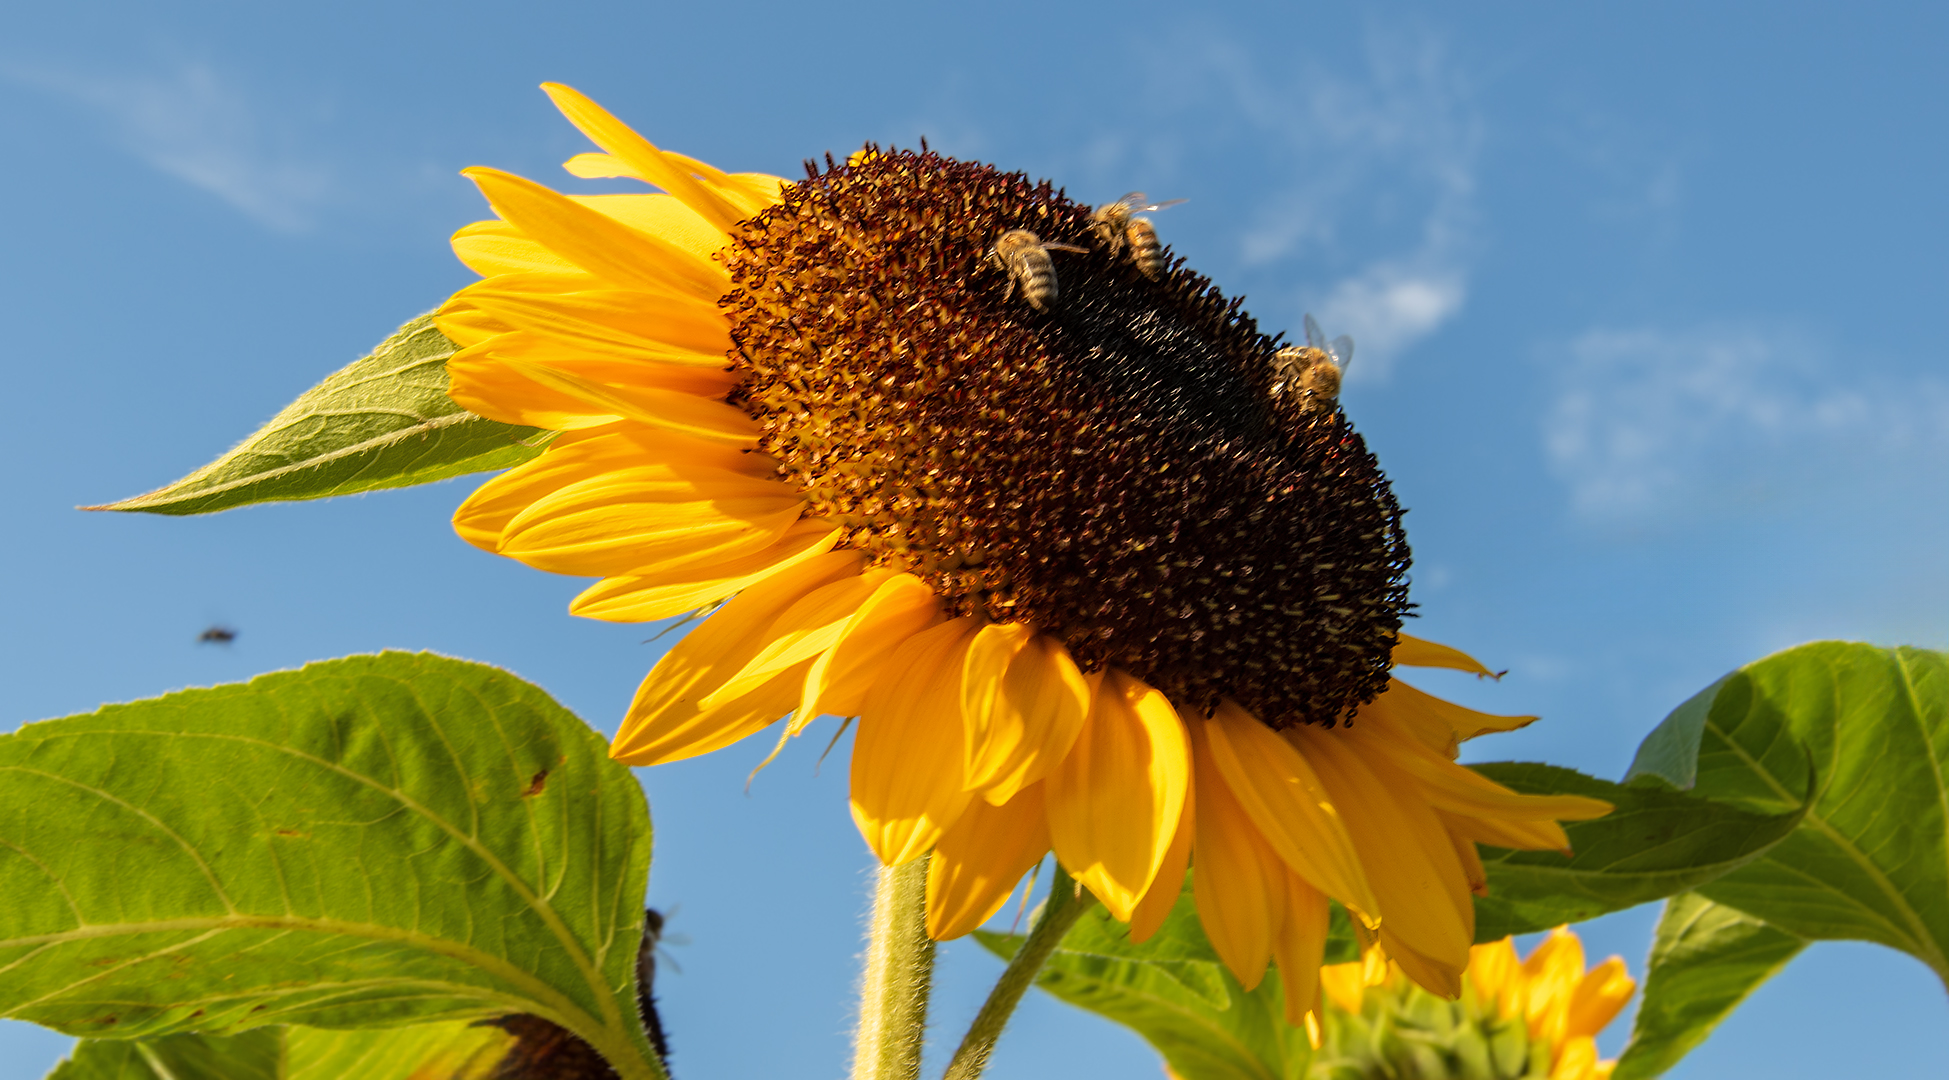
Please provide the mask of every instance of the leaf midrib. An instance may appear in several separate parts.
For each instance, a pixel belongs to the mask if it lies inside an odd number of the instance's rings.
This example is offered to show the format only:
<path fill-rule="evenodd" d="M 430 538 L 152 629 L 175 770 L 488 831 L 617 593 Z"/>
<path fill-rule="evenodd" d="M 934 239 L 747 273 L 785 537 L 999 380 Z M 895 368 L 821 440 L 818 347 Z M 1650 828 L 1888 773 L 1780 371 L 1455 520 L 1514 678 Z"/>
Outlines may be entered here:
<path fill-rule="evenodd" d="M 1759 761 L 1708 716 L 1705 726 L 1784 802 L 1790 805 L 1805 803 L 1803 822 L 1812 826 L 1861 870 L 1895 909 L 1908 928 L 1906 936 L 1915 946 L 1913 952 L 1949 983 L 1949 964 L 1918 913 L 1907 902 L 1905 898 L 1858 847 L 1831 825 L 1817 810 L 1819 793 L 1809 799 L 1795 795 Z M 1858 908 L 1863 906 L 1847 893 L 1821 882 L 1820 884 Z M 1869 912 L 1881 920 L 1880 913 Z M 1772 863 L 1771 855 L 1762 857 Z M 1838 720 L 1836 742 L 1838 746 Z"/>
<path fill-rule="evenodd" d="M 1263 1070 L 1264 1064 L 1250 1046 L 1217 1023 L 1167 999 L 1133 989 L 1126 985 L 1094 978 L 1071 971 L 1062 972 L 1063 977 L 1090 983 L 1107 992 L 1148 1002 L 1187 1019 L 1198 1026 L 1219 1036 L 1219 1041 L 1235 1049 L 1240 1057 Z M 1277 1080 L 1277 1074 L 1267 1071 L 1261 1073 L 1269 1080 Z M 1121 962 L 1137 964 L 1142 962 L 1125 959 Z"/>

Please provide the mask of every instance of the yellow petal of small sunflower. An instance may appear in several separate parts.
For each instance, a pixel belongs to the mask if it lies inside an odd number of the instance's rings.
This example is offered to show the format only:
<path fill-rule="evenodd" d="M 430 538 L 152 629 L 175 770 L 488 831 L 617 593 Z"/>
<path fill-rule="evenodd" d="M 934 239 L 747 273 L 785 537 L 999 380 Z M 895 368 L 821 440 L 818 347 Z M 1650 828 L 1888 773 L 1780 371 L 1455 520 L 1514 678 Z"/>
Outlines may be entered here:
<path fill-rule="evenodd" d="M 1046 776 L 1052 846 L 1067 869 L 1097 896 L 1116 919 L 1128 921 L 1137 902 L 1153 882 L 1175 835 L 1189 785 L 1190 755 L 1183 724 L 1165 695 L 1124 672 L 1112 670 L 1101 680 L 1087 720 L 1064 760 Z"/>

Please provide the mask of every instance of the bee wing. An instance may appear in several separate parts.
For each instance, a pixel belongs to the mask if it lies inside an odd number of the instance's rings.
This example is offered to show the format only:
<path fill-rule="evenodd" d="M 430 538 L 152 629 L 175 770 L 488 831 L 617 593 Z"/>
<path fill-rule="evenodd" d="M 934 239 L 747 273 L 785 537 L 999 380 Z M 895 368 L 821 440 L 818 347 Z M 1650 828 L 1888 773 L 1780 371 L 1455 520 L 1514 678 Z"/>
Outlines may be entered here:
<path fill-rule="evenodd" d="M 1142 207 L 1148 201 L 1145 193 L 1141 191 L 1132 191 L 1119 198 L 1116 203 L 1134 211 Z"/>
<path fill-rule="evenodd" d="M 1327 351 L 1336 364 L 1344 370 L 1350 363 L 1353 355 L 1354 347 L 1353 339 L 1348 335 L 1343 335 L 1334 339 L 1330 344 Z"/>
<path fill-rule="evenodd" d="M 1304 316 L 1304 329 L 1307 345 L 1325 351 L 1328 345 L 1323 333 L 1313 316 L 1309 313 Z"/>
<path fill-rule="evenodd" d="M 1132 208 L 1134 212 L 1151 212 L 1171 207 L 1189 201 L 1183 198 L 1178 198 Z"/>
<path fill-rule="evenodd" d="M 1090 249 L 1069 244 L 1050 242 L 1042 245 L 1045 250 L 1054 251 L 1060 251 L 1082 253 L 1088 253 Z"/>

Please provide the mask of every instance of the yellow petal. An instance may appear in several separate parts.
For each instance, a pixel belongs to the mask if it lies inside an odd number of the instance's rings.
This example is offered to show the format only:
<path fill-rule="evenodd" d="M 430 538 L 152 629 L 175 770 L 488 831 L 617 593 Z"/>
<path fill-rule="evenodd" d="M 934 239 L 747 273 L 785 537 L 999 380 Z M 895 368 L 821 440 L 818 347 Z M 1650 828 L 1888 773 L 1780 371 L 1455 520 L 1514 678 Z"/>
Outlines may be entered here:
<path fill-rule="evenodd" d="M 1570 1038 L 1558 1048 L 1555 1061 L 1549 1075 L 1549 1080 L 1595 1080 L 1608 1074 L 1608 1070 L 1601 1068 L 1594 1040 L 1587 1037 Z"/>
<path fill-rule="evenodd" d="M 452 249 L 462 263 L 483 277 L 522 272 L 563 272 L 576 270 L 575 265 L 523 234 L 517 227 L 499 219 L 470 224 L 457 231 L 451 239 Z"/>
<path fill-rule="evenodd" d="M 675 294 L 599 288 L 557 291 L 546 289 L 549 283 L 534 281 L 542 275 L 502 275 L 466 287 L 453 300 L 470 304 L 516 329 L 532 331 L 567 345 L 722 370 L 731 366 L 726 353 L 732 348 L 728 322 L 715 304 Z"/>
<path fill-rule="evenodd" d="M 552 390 L 581 399 L 612 414 L 640 422 L 677 434 L 736 447 L 754 448 L 761 429 L 756 420 L 736 406 L 678 391 L 647 386 L 605 385 L 561 368 L 502 355 L 495 358 L 523 377 Z"/>
<path fill-rule="evenodd" d="M 940 837 L 930 861 L 926 894 L 928 934 L 937 940 L 955 939 L 978 928 L 1006 903 L 1016 884 L 1050 849 L 1042 784 L 1028 785 L 1007 803 L 997 806 L 973 799 L 952 827 Z"/>
<path fill-rule="evenodd" d="M 569 486 L 606 475 L 614 470 L 661 462 L 674 468 L 701 467 L 737 473 L 754 478 L 775 475 L 776 461 L 763 455 L 711 444 L 634 425 L 617 425 L 603 430 L 567 433 L 555 439 L 541 456 L 487 481 L 464 502 L 455 515 L 455 529 L 470 542 L 496 552 L 501 534 L 516 516 L 538 501 Z"/>
<path fill-rule="evenodd" d="M 864 560 L 860 552 L 848 550 L 827 553 L 801 562 L 751 586 L 679 640 L 652 670 L 639 689 L 611 749 L 611 756 L 630 765 L 660 764 L 714 751 L 757 730 L 750 709 L 706 711 L 700 708 L 701 701 L 767 643 L 757 634 L 800 598 L 836 580 L 859 573 Z M 783 683 L 788 703 L 794 697 L 788 673 Z"/>
<path fill-rule="evenodd" d="M 1196 772 L 1195 767 L 1188 783 L 1185 805 L 1173 840 L 1150 887 L 1139 901 L 1130 918 L 1128 933 L 1133 942 L 1141 943 L 1153 936 L 1174 909 L 1183 891 L 1195 834 L 1196 812 Z"/>
<path fill-rule="evenodd" d="M 1628 1002 L 1637 987 L 1621 957 L 1613 956 L 1585 974 L 1573 993 L 1567 1011 L 1565 1030 L 1567 1037 L 1595 1036 L 1613 1020 Z"/>
<path fill-rule="evenodd" d="M 572 615 L 618 622 L 651 621 L 689 612 L 731 596 L 783 569 L 831 550 L 844 532 L 821 519 L 802 519 L 791 526 L 777 543 L 755 554 L 718 563 L 606 578 L 579 595 L 570 605 Z"/>
<path fill-rule="evenodd" d="M 1346 727 L 1342 737 L 1366 757 L 1382 758 L 1414 778 L 1428 804 L 1447 812 L 1491 819 L 1530 821 L 1591 819 L 1609 813 L 1613 806 L 1601 800 L 1571 795 L 1524 795 L 1513 791 L 1464 766 L 1452 762 L 1392 723 L 1390 716 L 1375 715 Z"/>
<path fill-rule="evenodd" d="M 1535 722 L 1535 716 L 1504 716 L 1479 712 L 1428 694 L 1396 678 L 1391 681 L 1389 688 L 1372 702 L 1362 707 L 1357 715 L 1379 714 L 1391 717 L 1414 732 L 1424 743 L 1452 758 L 1456 756 L 1457 743 L 1483 734 L 1516 730 Z"/>
<path fill-rule="evenodd" d="M 1393 965 L 1414 982 L 1435 995 L 1450 999 L 1460 998 L 1462 984 L 1461 970 L 1448 961 L 1427 956 L 1406 943 L 1383 922 L 1378 934 L 1380 946 Z"/>
<path fill-rule="evenodd" d="M 924 854 L 956 820 L 971 800 L 963 785 L 963 743 L 958 706 L 962 660 L 977 626 L 973 618 L 960 618 L 911 636 L 896 650 L 873 683 L 858 723 L 851 768 L 851 807 L 855 821 L 867 843 L 884 865 L 900 865 Z"/>
<path fill-rule="evenodd" d="M 748 215 L 713 186 L 700 181 L 682 161 L 670 161 L 662 151 L 578 91 L 561 84 L 544 83 L 542 87 L 565 116 L 593 142 L 624 162 L 642 179 L 664 189 L 717 228 L 728 233 L 737 222 Z"/>
<path fill-rule="evenodd" d="M 728 174 L 688 156 L 665 150 L 662 154 L 665 160 L 686 167 L 699 179 L 714 185 L 722 196 L 739 208 L 743 217 L 751 217 L 780 201 L 780 192 L 786 181 L 779 177 L 757 173 Z M 650 182 L 622 159 L 606 153 L 577 154 L 564 163 L 564 168 L 572 174 L 584 178 L 629 178 Z M 711 233 L 721 241 L 725 235 L 712 228 Z M 711 228 L 686 207 L 701 226 Z M 673 196 L 660 195 L 655 197 L 676 201 Z"/>
<path fill-rule="evenodd" d="M 707 261 L 727 244 L 727 236 L 698 215 L 681 201 L 667 194 L 607 194 L 588 196 L 570 196 L 576 201 L 642 232 L 659 236 Z"/>
<path fill-rule="evenodd" d="M 1288 870 L 1286 882 L 1287 908 L 1274 941 L 1274 956 L 1281 976 L 1286 1022 L 1295 1026 L 1303 1024 L 1306 1014 L 1318 1007 L 1321 963 L 1329 926 L 1328 897 Z"/>
<path fill-rule="evenodd" d="M 1510 937 L 1495 942 L 1473 946 L 1470 955 L 1468 978 L 1485 1012 L 1493 1005 L 1496 1015 L 1507 1017 L 1520 1015 L 1525 1007 L 1521 998 L 1524 985 L 1519 962 Z"/>
<path fill-rule="evenodd" d="M 1346 728 L 1327 729 L 1304 725 L 1285 732 L 1313 765 L 1345 822 L 1378 905 L 1383 940 L 1391 935 L 1442 973 L 1428 989 L 1452 997 L 1466 963 L 1473 935 L 1474 913 L 1466 875 L 1445 827 L 1405 775 L 1356 751 L 1348 742 Z M 1401 960 L 1405 971 L 1419 982 L 1430 975 Z"/>
<path fill-rule="evenodd" d="M 736 696 L 774 677 L 778 672 L 809 662 L 832 646 L 848 621 L 884 582 L 895 575 L 894 570 L 878 569 L 832 583 L 811 593 L 786 610 L 764 633 L 769 642 L 730 679 L 705 701 L 706 707 Z"/>
<path fill-rule="evenodd" d="M 524 508 L 502 529 L 499 553 L 551 572 L 594 576 L 715 563 L 756 553 L 776 543 L 801 514 L 803 501 L 789 485 L 702 466 L 658 465 L 616 468 L 550 492 Z"/>
<path fill-rule="evenodd" d="M 1194 746 L 1196 805 L 1194 828 L 1194 898 L 1202 925 L 1217 954 L 1246 989 L 1254 989 L 1263 978 L 1285 902 L 1284 886 L 1287 869 L 1264 840 L 1212 761 L 1207 736 L 1210 724 L 1194 718 L 1190 724 Z"/>
<path fill-rule="evenodd" d="M 1490 670 L 1466 653 L 1448 646 L 1414 637 L 1405 633 L 1399 633 L 1391 658 L 1392 665 L 1444 668 L 1465 671 L 1482 677 L 1499 678 L 1500 674 Z"/>
<path fill-rule="evenodd" d="M 1553 850 L 1571 853 L 1569 838 L 1560 825 L 1550 820 L 1537 821 L 1484 818 L 1438 811 L 1440 818 L 1451 833 L 1468 841 L 1521 850 Z"/>
<path fill-rule="evenodd" d="M 983 627 L 970 648 L 964 677 L 962 709 L 968 732 L 968 784 L 991 803 L 1005 802 L 1018 791 L 1041 778 L 1066 755 L 1081 730 L 1089 707 L 1090 688 L 1059 638 L 1039 634 L 1026 623 L 998 623 Z"/>
<path fill-rule="evenodd" d="M 909 638 L 943 621 L 939 598 L 922 580 L 908 573 L 886 580 L 848 621 L 831 647 L 817 659 L 807 675 L 802 703 L 793 722 L 799 729 L 820 715 L 858 715 L 865 707 L 868 693 L 882 668 Z"/>
<path fill-rule="evenodd" d="M 1375 911 L 1375 898 L 1362 873 L 1362 864 L 1343 818 L 1345 808 L 1338 807 L 1306 758 L 1291 744 L 1229 700 L 1222 703 L 1206 727 L 1214 763 L 1265 840 L 1297 874 L 1331 896 L 1363 911 Z"/>
<path fill-rule="evenodd" d="M 635 229 L 534 182 L 494 169 L 475 167 L 462 172 L 478 185 L 496 213 L 557 255 L 615 285 L 653 292 L 675 291 L 712 302 L 729 290 L 727 273 L 674 242 Z"/>
<path fill-rule="evenodd" d="M 1137 902 L 1150 887 L 1175 836 L 1189 784 L 1190 760 L 1184 727 L 1165 695 L 1126 673 L 1112 670 L 1103 678 L 1092 703 L 1090 715 L 1066 758 L 1046 776 L 1053 848 L 1068 871 L 1092 891 L 1116 919 L 1128 921 Z"/>
<path fill-rule="evenodd" d="M 1342 1012 L 1358 1015 L 1363 1008 L 1366 985 L 1364 963 L 1357 961 L 1325 966 L 1320 969 L 1320 989 L 1328 1000 Z"/>
<path fill-rule="evenodd" d="M 522 365 L 508 360 L 538 363 L 599 386 L 643 386 L 708 399 L 722 399 L 736 383 L 738 373 L 718 368 L 662 363 L 640 357 L 604 356 L 589 349 L 568 357 L 562 347 L 528 331 L 496 334 L 459 352 L 447 361 L 448 395 L 475 414 L 504 422 L 561 431 L 608 425 L 624 419 L 623 410 L 585 394 L 562 391 L 521 374 Z M 735 440 L 718 439 L 722 444 L 739 445 Z"/>

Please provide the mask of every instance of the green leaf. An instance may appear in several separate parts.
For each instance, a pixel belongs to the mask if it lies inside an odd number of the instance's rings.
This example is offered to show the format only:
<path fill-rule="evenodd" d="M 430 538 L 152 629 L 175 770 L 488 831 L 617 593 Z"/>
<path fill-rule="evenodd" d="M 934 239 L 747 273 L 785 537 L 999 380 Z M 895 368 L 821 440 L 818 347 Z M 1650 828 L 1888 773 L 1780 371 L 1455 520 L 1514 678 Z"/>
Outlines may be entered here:
<path fill-rule="evenodd" d="M 311 499 L 422 484 L 470 473 L 507 468 L 536 456 L 554 433 L 496 422 L 469 413 L 448 397 L 445 364 L 458 347 L 435 328 L 429 314 L 407 324 L 363 358 L 338 371 L 294 401 L 249 438 L 212 463 L 171 484 L 144 495 L 87 509 L 186 515 L 213 512 L 261 502 Z"/>
<path fill-rule="evenodd" d="M 1189 880 L 1172 913 L 1154 936 L 1141 945 L 1129 942 L 1127 928 L 1097 908 L 1083 915 L 1037 977 L 1037 985 L 1062 1000 L 1133 1029 L 1159 1052 L 1181 1080 L 1296 1080 L 1304 1076 L 1311 1054 L 1305 1032 L 1283 1022 L 1283 996 L 1275 970 L 1255 990 L 1247 992 L 1218 960 L 1199 924 Z M 999 957 L 1011 958 L 1023 937 L 977 931 L 976 938 Z"/>
<path fill-rule="evenodd" d="M 187 1033 L 148 1039 L 86 1039 L 78 1043 L 72 1055 L 47 1076 L 47 1080 L 343 1080 L 355 1077 L 362 1080 L 487 1080 L 508 1074 L 497 1072 L 516 1045 L 514 1036 L 501 1028 L 462 1021 L 377 1030 L 336 1031 L 294 1027 L 260 1028 L 230 1036 Z"/>
<path fill-rule="evenodd" d="M 1518 851 L 1482 845 L 1481 855 L 1489 882 L 1489 896 L 1476 900 L 1478 943 L 1594 917 L 1683 892 L 1749 864 L 1791 835 L 1802 818 L 1798 805 L 1753 808 L 1647 785 L 1617 785 L 1566 769 L 1534 763 L 1495 763 L 1474 766 L 1478 773 L 1525 794 L 1577 794 L 1610 801 L 1617 808 L 1604 818 L 1566 824 L 1575 857 L 1549 851 Z"/>
<path fill-rule="evenodd" d="M 635 1007 L 634 976 L 652 834 L 642 792 L 626 768 L 608 759 L 603 739 L 537 688 L 495 668 L 424 654 L 391 653 L 329 661 L 232 685 L 190 691 L 27 726 L 0 740 L 0 1015 L 86 1036 L 142 1037 L 191 1030 L 226 1033 L 277 1023 L 349 1029 L 529 1012 L 576 1033 L 631 1077 L 660 1077 Z"/>
<path fill-rule="evenodd" d="M 1713 1028 L 1767 979 L 1781 969 L 1808 944 L 1805 940 L 1749 915 L 1688 892 L 1669 899 L 1657 929 L 1632 1038 L 1616 1068 L 1612 1080 L 1643 1080 L 1663 1074 L 1709 1035 Z"/>
<path fill-rule="evenodd" d="M 1703 888 L 1704 894 L 1808 940 L 1857 939 L 1878 942 L 1915 955 L 1949 983 L 1949 689 L 1949 654 L 1915 649 L 1894 650 L 1849 643 L 1821 643 L 1795 648 L 1746 666 L 1725 681 L 1710 707 L 1699 743 L 1697 793 L 1762 809 L 1795 806 L 1811 782 L 1819 784 L 1799 829 L 1763 858 Z"/>

